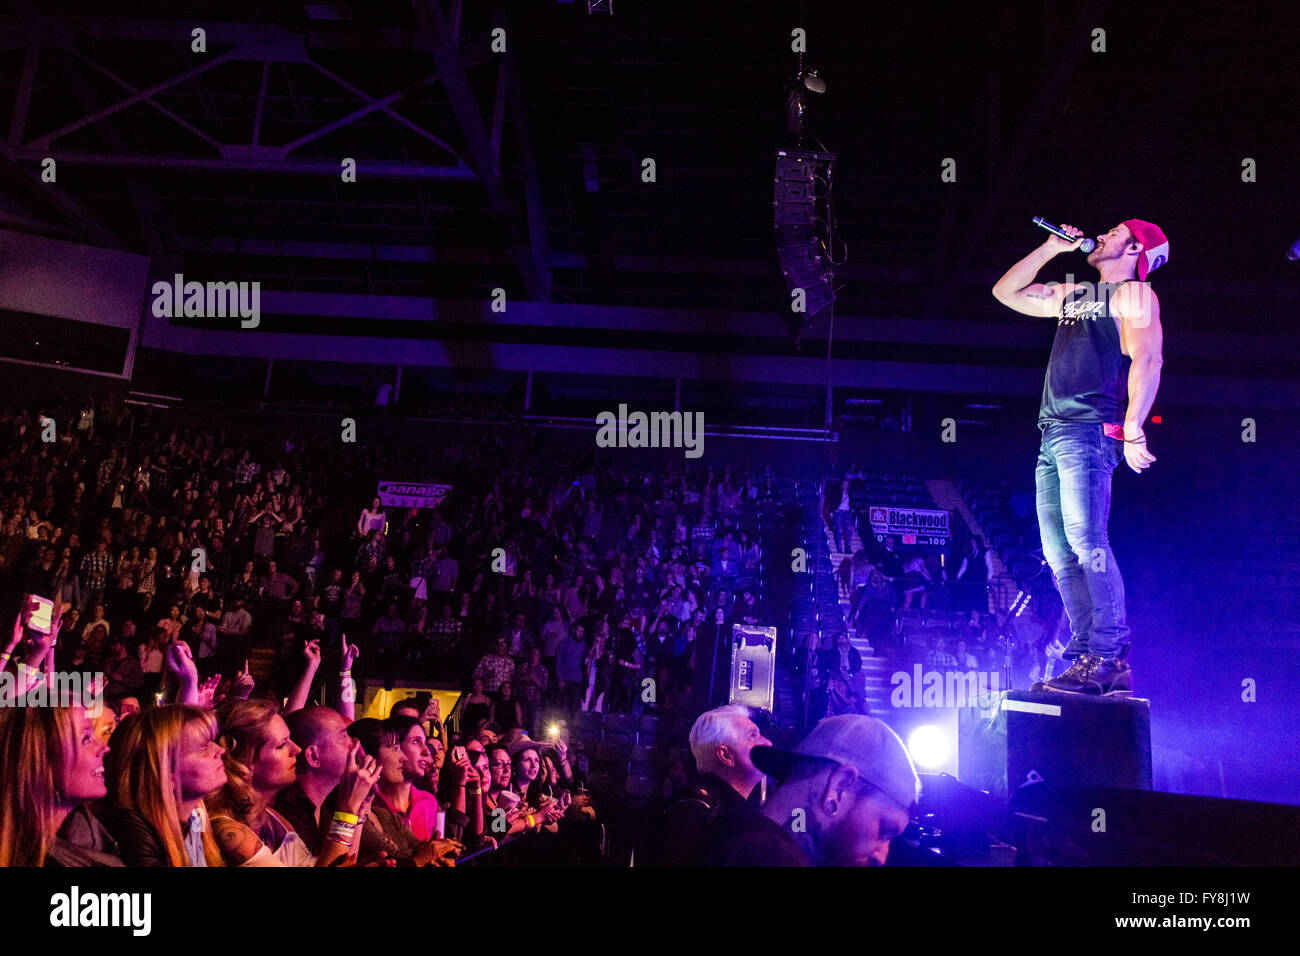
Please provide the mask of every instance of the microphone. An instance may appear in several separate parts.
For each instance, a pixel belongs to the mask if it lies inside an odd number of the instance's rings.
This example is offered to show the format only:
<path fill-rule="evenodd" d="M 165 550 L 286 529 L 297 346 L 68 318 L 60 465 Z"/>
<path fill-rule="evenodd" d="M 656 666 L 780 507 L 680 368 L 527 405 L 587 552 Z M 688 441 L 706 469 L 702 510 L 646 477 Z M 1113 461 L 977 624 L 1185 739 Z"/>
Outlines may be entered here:
<path fill-rule="evenodd" d="M 1031 221 L 1036 225 L 1059 237 L 1072 242 L 1076 239 L 1070 236 L 1065 233 L 1058 227 L 1048 222 L 1040 217 L 1036 217 Z M 1078 251 L 1089 253 L 1095 248 L 1095 241 L 1084 237 Z"/>

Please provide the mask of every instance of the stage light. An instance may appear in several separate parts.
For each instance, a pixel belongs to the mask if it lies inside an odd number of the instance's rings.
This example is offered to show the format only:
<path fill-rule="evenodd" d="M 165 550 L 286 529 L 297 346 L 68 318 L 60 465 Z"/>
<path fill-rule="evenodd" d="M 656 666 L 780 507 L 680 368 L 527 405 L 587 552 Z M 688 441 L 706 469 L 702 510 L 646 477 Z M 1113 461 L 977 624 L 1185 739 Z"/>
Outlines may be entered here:
<path fill-rule="evenodd" d="M 814 69 L 801 74 L 800 78 L 803 86 L 807 91 L 819 94 L 824 94 L 827 88 L 824 80 L 818 75 L 818 71 Z"/>
<path fill-rule="evenodd" d="M 947 734 L 937 726 L 927 725 L 918 728 L 909 735 L 908 748 L 915 763 L 921 767 L 931 768 L 941 766 L 948 758 L 951 749 Z"/>

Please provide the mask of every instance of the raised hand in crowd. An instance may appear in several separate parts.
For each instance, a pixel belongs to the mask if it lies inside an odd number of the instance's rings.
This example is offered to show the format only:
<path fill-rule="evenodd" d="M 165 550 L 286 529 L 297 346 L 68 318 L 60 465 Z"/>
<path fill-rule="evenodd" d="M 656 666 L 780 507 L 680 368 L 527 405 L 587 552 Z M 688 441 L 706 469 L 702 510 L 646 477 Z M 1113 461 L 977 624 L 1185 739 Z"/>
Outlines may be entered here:
<path fill-rule="evenodd" d="M 305 665 L 304 669 L 286 701 L 283 712 L 289 715 L 305 706 L 309 696 L 312 684 L 321 662 L 321 654 L 319 640 L 311 640 L 305 643 L 302 654 L 305 660 Z"/>
<path fill-rule="evenodd" d="M 175 677 L 178 684 L 177 703 L 199 706 L 199 680 L 197 668 L 189 645 L 183 641 L 174 641 L 168 646 L 165 658 L 168 669 Z"/>
<path fill-rule="evenodd" d="M 205 709 L 213 709 L 216 693 L 221 681 L 221 675 L 217 673 L 211 676 L 200 684 L 198 690 L 199 706 Z"/>
<path fill-rule="evenodd" d="M 341 643 L 340 670 L 345 671 L 350 671 L 353 665 L 359 656 L 360 652 L 358 645 L 348 643 L 346 634 L 341 634 Z"/>
<path fill-rule="evenodd" d="M 15 619 L 10 639 L 0 656 L 4 659 L 0 662 L 0 667 L 7 663 L 11 656 L 21 643 L 36 605 L 29 596 L 24 602 L 23 606 Z"/>
<path fill-rule="evenodd" d="M 341 634 L 340 663 L 340 672 L 339 676 L 340 688 L 338 710 L 345 720 L 351 722 L 355 716 L 356 687 L 351 672 L 352 667 L 359 655 L 360 651 L 357 645 L 348 643 L 346 634 Z"/>
<path fill-rule="evenodd" d="M 255 685 L 255 681 L 250 672 L 249 663 L 247 658 L 236 676 L 232 690 L 232 698 L 246 700 L 250 697 Z"/>

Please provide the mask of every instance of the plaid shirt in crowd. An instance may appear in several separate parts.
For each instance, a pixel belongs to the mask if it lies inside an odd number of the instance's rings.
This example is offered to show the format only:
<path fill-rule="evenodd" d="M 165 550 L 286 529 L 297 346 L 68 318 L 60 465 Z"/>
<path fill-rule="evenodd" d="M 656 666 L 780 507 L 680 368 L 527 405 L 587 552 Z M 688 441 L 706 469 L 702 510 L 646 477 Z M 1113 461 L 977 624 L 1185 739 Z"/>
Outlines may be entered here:
<path fill-rule="evenodd" d="M 520 662 L 515 679 L 516 694 L 519 698 L 528 703 L 533 704 L 540 702 L 548 685 L 549 676 L 545 666 L 540 663 L 534 667 L 526 662 Z"/>
<path fill-rule="evenodd" d="M 450 524 L 443 519 L 439 518 L 435 518 L 429 533 L 429 540 L 431 544 L 437 547 L 444 547 L 448 545 L 452 538 L 452 529 Z"/>
<path fill-rule="evenodd" d="M 97 473 L 97 491 L 102 492 L 116 477 L 122 466 L 121 460 L 116 458 L 107 458 L 98 466 Z"/>
<path fill-rule="evenodd" d="M 111 563 L 111 558 L 108 552 L 101 552 L 97 550 L 84 555 L 80 565 L 80 576 L 84 587 L 90 591 L 101 590 L 106 587 L 107 577 Z"/>
<path fill-rule="evenodd" d="M 509 656 L 490 653 L 482 658 L 476 668 L 473 677 L 484 680 L 487 692 L 494 693 L 498 691 L 502 683 L 512 679 L 515 671 L 515 662 Z"/>
<path fill-rule="evenodd" d="M 428 625 L 427 630 L 432 647 L 435 653 L 442 655 L 450 654 L 459 643 L 464 631 L 462 622 L 456 616 L 449 619 L 437 618 Z"/>
<path fill-rule="evenodd" d="M 377 562 L 382 563 L 386 555 L 386 546 L 382 535 L 377 539 L 368 538 L 359 548 L 356 557 L 356 569 L 363 569 L 367 567 L 369 560 L 372 556 L 376 558 Z"/>

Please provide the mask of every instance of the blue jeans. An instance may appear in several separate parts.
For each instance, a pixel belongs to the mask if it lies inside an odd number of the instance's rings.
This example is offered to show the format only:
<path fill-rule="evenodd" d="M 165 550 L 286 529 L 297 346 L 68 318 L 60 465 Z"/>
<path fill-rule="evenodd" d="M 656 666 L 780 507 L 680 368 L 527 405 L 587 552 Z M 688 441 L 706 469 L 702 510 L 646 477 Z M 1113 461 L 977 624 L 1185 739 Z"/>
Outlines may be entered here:
<path fill-rule="evenodd" d="M 832 513 L 834 535 L 838 550 L 846 553 L 851 549 L 854 519 L 853 512 L 846 510 L 837 510 Z"/>
<path fill-rule="evenodd" d="M 1071 638 L 1063 655 L 1070 660 L 1087 653 L 1103 657 L 1118 657 L 1127 647 L 1130 630 L 1126 624 L 1124 585 L 1109 542 L 1107 527 L 1111 497 L 1112 474 L 1121 457 L 1120 441 L 1105 435 L 1102 423 L 1048 423 L 1044 426 L 1035 476 L 1037 513 L 1044 556 L 1052 569 L 1071 627 Z"/>

